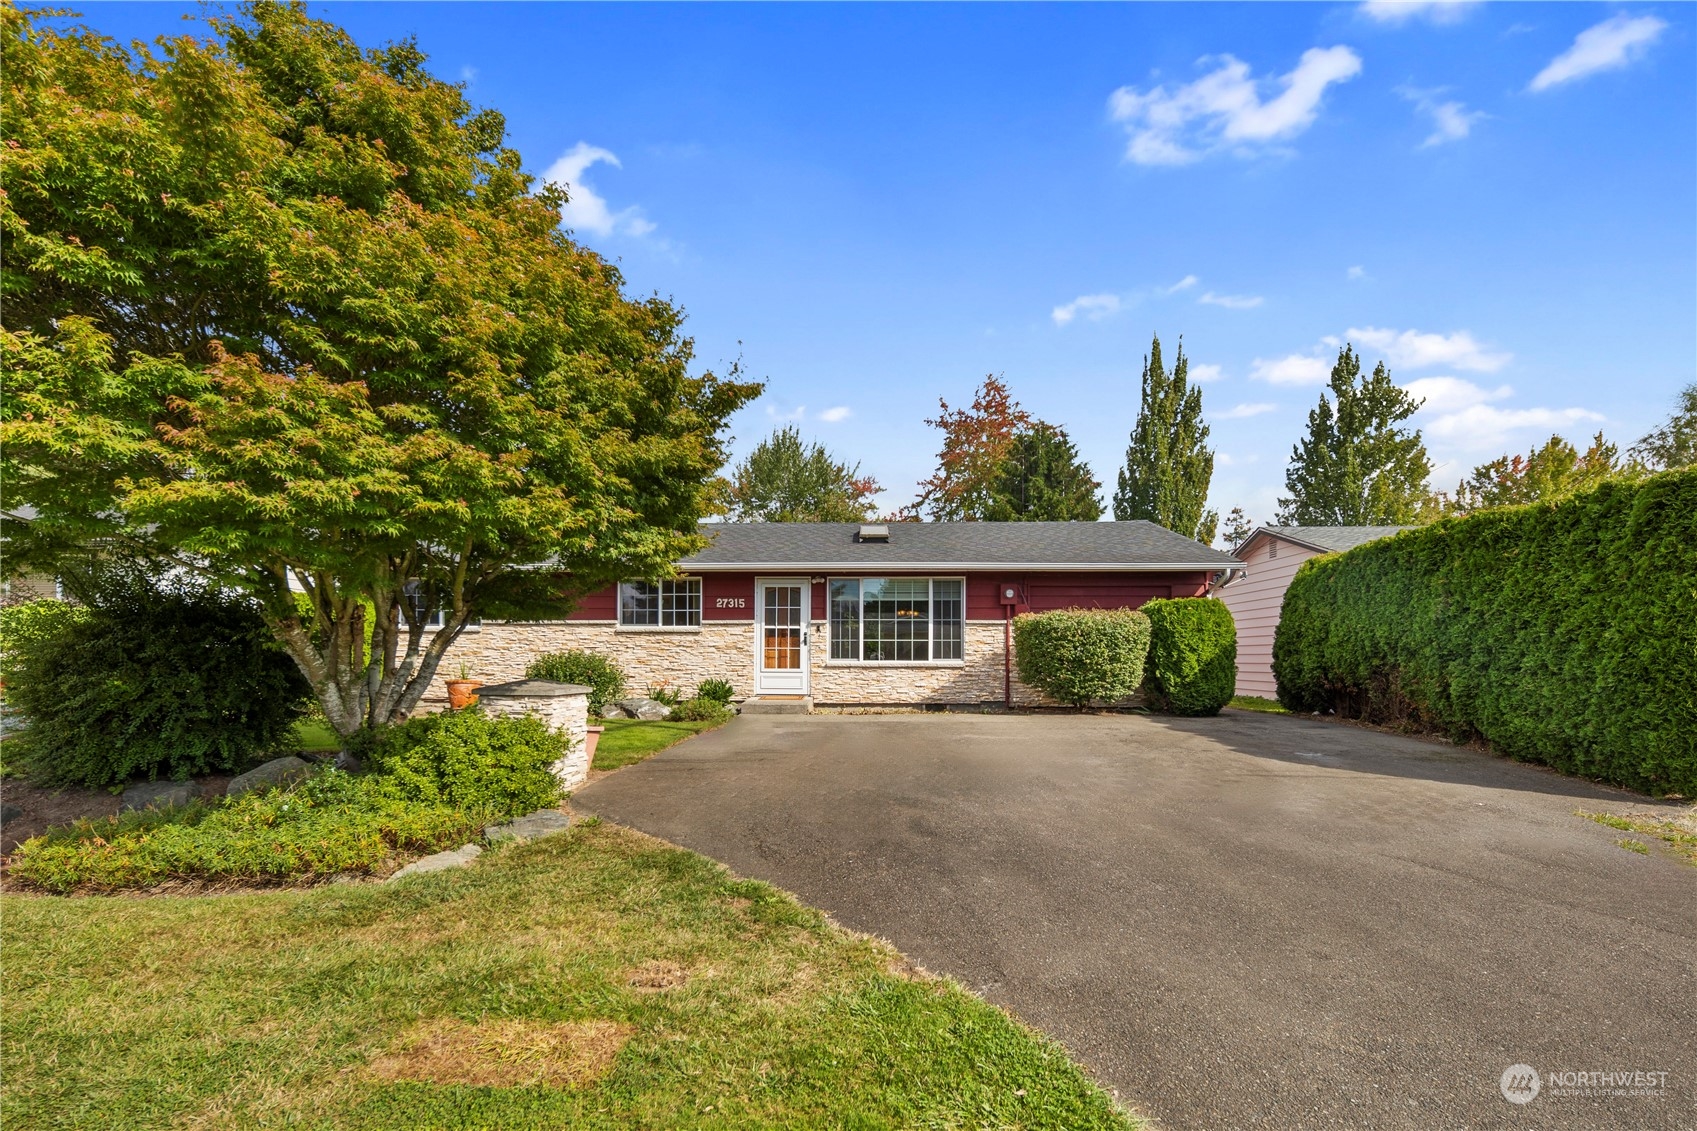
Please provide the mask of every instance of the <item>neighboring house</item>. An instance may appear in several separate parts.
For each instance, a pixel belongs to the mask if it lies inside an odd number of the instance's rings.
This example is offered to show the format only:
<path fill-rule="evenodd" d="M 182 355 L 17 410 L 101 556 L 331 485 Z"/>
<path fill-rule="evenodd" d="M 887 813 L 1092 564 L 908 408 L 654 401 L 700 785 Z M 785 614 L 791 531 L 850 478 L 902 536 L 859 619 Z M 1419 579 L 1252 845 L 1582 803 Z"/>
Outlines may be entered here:
<path fill-rule="evenodd" d="M 1410 528 L 1402 526 L 1265 526 L 1257 529 L 1233 551 L 1247 569 L 1241 576 L 1232 575 L 1214 594 L 1230 608 L 1237 628 L 1237 695 L 1273 698 L 1277 692 L 1272 667 L 1272 649 L 1285 591 L 1301 563 L 1320 554 L 1341 552 Z"/>
<path fill-rule="evenodd" d="M 705 550 L 678 563 L 680 577 L 656 582 L 633 580 L 585 597 L 565 621 L 527 623 L 486 621 L 457 640 L 442 666 L 491 683 L 519 678 L 532 658 L 547 652 L 581 648 L 609 656 L 624 670 L 633 695 L 659 684 L 690 691 L 706 678 L 727 680 L 739 698 L 799 699 L 837 705 L 1029 703 L 1040 697 L 1017 680 L 1008 647 L 1011 618 L 1018 613 L 1072 607 L 1133 608 L 1152 598 L 1205 595 L 1214 574 L 1241 565 L 1236 559 L 1145 521 L 1125 522 L 790 523 L 704 524 L 701 529 L 712 541 Z M 439 682 L 430 699 L 446 695 Z"/>

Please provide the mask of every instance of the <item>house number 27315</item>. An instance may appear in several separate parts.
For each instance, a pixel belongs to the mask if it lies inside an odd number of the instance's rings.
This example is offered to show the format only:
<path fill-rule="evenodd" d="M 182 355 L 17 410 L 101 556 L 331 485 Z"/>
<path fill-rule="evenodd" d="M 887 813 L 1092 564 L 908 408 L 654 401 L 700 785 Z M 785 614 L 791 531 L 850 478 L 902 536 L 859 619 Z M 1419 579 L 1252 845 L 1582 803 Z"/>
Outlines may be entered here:
<path fill-rule="evenodd" d="M 746 598 L 740 597 L 723 597 L 715 599 L 715 607 L 722 609 L 733 608 L 738 609 L 746 607 Z"/>

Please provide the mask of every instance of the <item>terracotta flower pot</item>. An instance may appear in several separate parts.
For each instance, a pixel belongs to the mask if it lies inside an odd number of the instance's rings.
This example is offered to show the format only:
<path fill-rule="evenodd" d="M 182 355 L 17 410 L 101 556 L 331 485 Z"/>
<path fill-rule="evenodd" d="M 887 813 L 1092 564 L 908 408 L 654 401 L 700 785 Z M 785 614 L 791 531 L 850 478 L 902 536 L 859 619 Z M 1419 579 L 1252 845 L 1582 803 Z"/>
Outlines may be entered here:
<path fill-rule="evenodd" d="M 474 694 L 475 689 L 482 686 L 482 681 L 466 679 L 452 679 L 446 681 L 450 709 L 456 710 L 463 709 L 476 703 L 479 697 Z"/>
<path fill-rule="evenodd" d="M 601 726 L 588 726 L 586 733 L 585 748 L 587 757 L 592 765 L 600 737 L 605 728 Z"/>

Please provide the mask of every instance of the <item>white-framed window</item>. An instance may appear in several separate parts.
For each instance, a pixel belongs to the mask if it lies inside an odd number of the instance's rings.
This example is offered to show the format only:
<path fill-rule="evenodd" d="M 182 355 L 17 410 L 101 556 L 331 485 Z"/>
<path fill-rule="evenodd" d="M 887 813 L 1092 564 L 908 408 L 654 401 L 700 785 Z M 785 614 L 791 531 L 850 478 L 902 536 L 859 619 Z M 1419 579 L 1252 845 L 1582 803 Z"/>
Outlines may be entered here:
<path fill-rule="evenodd" d="M 619 623 L 620 627 L 692 628 L 701 626 L 702 600 L 701 580 L 697 577 L 655 582 L 641 581 L 622 582 L 619 587 Z"/>
<path fill-rule="evenodd" d="M 964 621 L 964 578 L 916 578 L 831 578 L 829 584 L 830 658 L 834 661 L 885 663 L 959 662 L 963 657 Z"/>
<path fill-rule="evenodd" d="M 402 592 L 403 598 L 408 603 L 408 610 L 413 618 L 423 617 L 428 594 L 421 581 L 413 580 L 404 584 Z M 440 629 L 444 623 L 444 611 L 442 605 L 438 604 L 423 621 L 422 627 L 426 629 Z M 474 632 L 481 630 L 481 617 L 474 617 L 468 623 L 463 631 Z"/>

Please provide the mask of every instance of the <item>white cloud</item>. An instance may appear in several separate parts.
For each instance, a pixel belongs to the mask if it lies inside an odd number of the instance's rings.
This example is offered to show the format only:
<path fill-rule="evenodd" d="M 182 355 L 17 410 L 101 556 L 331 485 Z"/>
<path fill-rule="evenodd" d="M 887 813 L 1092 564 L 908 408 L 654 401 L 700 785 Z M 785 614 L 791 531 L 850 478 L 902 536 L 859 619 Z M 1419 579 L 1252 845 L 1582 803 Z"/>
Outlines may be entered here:
<path fill-rule="evenodd" d="M 479 69 L 473 66 L 468 65 L 462 67 L 460 71 L 460 77 L 462 82 L 469 84 L 475 82 L 479 74 Z"/>
<path fill-rule="evenodd" d="M 1517 409 L 1501 408 L 1488 404 L 1476 404 L 1456 411 L 1442 414 L 1423 427 L 1427 434 L 1462 451 L 1471 452 L 1497 452 L 1509 447 L 1516 434 L 1535 429 L 1553 433 L 1578 424 L 1603 421 L 1603 415 L 1586 409 L 1574 407 L 1559 409 L 1540 407 Z"/>
<path fill-rule="evenodd" d="M 1477 372 L 1496 372 L 1512 361 L 1512 353 L 1491 351 L 1475 340 L 1469 332 L 1461 331 L 1448 335 L 1410 330 L 1400 331 L 1371 327 L 1347 329 L 1345 339 L 1358 345 L 1363 353 L 1371 351 L 1378 354 L 1394 367 L 1419 368 L 1441 365 Z M 1333 346 L 1340 344 L 1338 339 L 1328 337 L 1322 341 Z"/>
<path fill-rule="evenodd" d="M 848 406 L 836 406 L 825 410 L 819 413 L 817 419 L 826 423 L 839 423 L 853 414 Z"/>
<path fill-rule="evenodd" d="M 1167 294 L 1173 294 L 1193 287 L 1199 282 L 1199 278 L 1193 274 L 1188 274 L 1182 280 L 1165 289 Z"/>
<path fill-rule="evenodd" d="M 765 409 L 766 415 L 774 421 L 799 421 L 805 418 L 805 405 L 797 405 L 793 410 L 787 411 L 773 404 L 768 404 Z"/>
<path fill-rule="evenodd" d="M 1422 149 L 1466 138 L 1476 122 L 1489 117 L 1483 111 L 1471 111 L 1459 100 L 1438 101 L 1445 89 L 1425 90 L 1403 87 L 1397 92 L 1414 104 L 1419 112 L 1431 118 L 1435 130 L 1422 142 Z"/>
<path fill-rule="evenodd" d="M 1270 403 L 1241 403 L 1218 415 L 1224 419 L 1235 419 L 1252 417 L 1276 410 L 1278 405 Z"/>
<path fill-rule="evenodd" d="M 1254 358 L 1251 369 L 1251 377 L 1277 385 L 1305 385 L 1324 384 L 1330 377 L 1333 359 L 1310 355 L 1292 354 L 1278 359 Z"/>
<path fill-rule="evenodd" d="M 1457 22 L 1464 17 L 1473 5 L 1474 0 L 1366 0 L 1358 10 L 1364 15 L 1380 23 L 1402 24 L 1416 18 L 1421 18 L 1436 24 L 1445 24 Z"/>
<path fill-rule="evenodd" d="M 1072 322 L 1080 313 L 1091 320 L 1099 320 L 1120 311 L 1122 304 L 1120 296 L 1113 294 L 1095 294 L 1080 296 L 1068 304 L 1055 307 L 1050 315 L 1057 326 L 1064 326 Z"/>
<path fill-rule="evenodd" d="M 1367 273 L 1362 265 L 1355 265 L 1348 268 L 1347 273 L 1347 278 L 1351 280 L 1361 280 L 1367 278 Z"/>
<path fill-rule="evenodd" d="M 607 201 L 581 179 L 585 171 L 598 162 L 621 168 L 619 160 L 613 152 L 581 142 L 557 160 L 543 175 L 543 181 L 556 183 L 567 187 L 569 199 L 561 208 L 562 224 L 575 231 L 585 231 L 603 237 L 619 234 L 641 237 L 653 232 L 657 226 L 643 216 L 641 208 L 634 205 L 615 212 L 609 206 Z"/>
<path fill-rule="evenodd" d="M 1130 136 L 1125 159 L 1143 165 L 1175 165 L 1193 162 L 1211 152 L 1229 148 L 1244 152 L 1258 145 L 1295 137 L 1314 123 L 1325 90 L 1331 83 L 1347 81 L 1361 72 L 1361 59 L 1348 47 L 1338 46 L 1306 50 L 1295 68 L 1275 81 L 1283 90 L 1264 102 L 1259 92 L 1263 81 L 1251 77 L 1248 65 L 1229 55 L 1220 56 L 1215 70 L 1169 92 L 1163 84 L 1145 93 L 1126 85 L 1113 92 L 1109 100 L 1111 117 L 1124 124 Z"/>
<path fill-rule="evenodd" d="M 1580 32 L 1571 47 L 1553 60 L 1533 78 L 1528 89 L 1537 92 L 1601 71 L 1623 67 L 1640 57 L 1668 25 L 1665 21 L 1653 16 L 1632 17 L 1622 13 Z"/>
<path fill-rule="evenodd" d="M 1187 371 L 1188 379 L 1195 383 L 1209 383 L 1220 379 L 1223 375 L 1221 366 L 1216 364 L 1201 364 L 1197 365 L 1189 365 Z"/>
<path fill-rule="evenodd" d="M 1209 291 L 1201 295 L 1197 301 L 1203 304 L 1214 305 L 1230 309 L 1252 309 L 1261 305 L 1264 300 L 1262 296 L 1245 296 L 1223 295 Z"/>
<path fill-rule="evenodd" d="M 1449 376 L 1437 376 L 1418 379 L 1404 383 L 1400 386 L 1415 399 L 1423 401 L 1423 411 L 1439 413 L 1452 412 L 1488 402 L 1506 399 L 1514 393 L 1512 387 L 1505 385 L 1492 389 L 1487 389 L 1466 380 Z"/>

